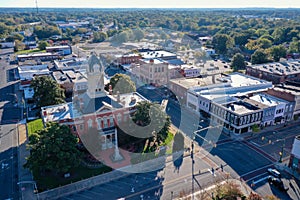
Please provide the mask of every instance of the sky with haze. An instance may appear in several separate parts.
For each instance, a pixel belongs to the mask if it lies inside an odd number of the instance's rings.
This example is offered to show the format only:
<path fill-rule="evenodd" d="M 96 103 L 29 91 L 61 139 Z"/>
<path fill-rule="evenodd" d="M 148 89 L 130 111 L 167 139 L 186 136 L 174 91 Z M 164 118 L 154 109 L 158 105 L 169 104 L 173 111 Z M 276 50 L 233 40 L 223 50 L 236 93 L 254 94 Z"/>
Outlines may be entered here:
<path fill-rule="evenodd" d="M 241 0 L 216 0 L 212 1 L 204 0 L 143 0 L 37 0 L 39 7 L 60 7 L 79 8 L 83 7 L 94 8 L 228 8 L 261 7 L 286 8 L 300 8 L 300 0 L 247 0 L 249 1 Z M 35 0 L 0 0 L 0 7 L 35 7 Z"/>

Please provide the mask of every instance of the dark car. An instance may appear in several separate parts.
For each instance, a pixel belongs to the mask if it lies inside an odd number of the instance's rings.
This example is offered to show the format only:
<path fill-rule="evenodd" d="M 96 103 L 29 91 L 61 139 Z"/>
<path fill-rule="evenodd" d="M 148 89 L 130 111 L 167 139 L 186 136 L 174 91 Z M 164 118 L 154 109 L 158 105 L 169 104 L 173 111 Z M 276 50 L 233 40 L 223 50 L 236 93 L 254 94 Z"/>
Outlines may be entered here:
<path fill-rule="evenodd" d="M 286 191 L 290 188 L 285 188 L 283 183 L 282 180 L 273 176 L 268 176 L 268 182 L 276 187 L 280 190 L 282 191 Z"/>

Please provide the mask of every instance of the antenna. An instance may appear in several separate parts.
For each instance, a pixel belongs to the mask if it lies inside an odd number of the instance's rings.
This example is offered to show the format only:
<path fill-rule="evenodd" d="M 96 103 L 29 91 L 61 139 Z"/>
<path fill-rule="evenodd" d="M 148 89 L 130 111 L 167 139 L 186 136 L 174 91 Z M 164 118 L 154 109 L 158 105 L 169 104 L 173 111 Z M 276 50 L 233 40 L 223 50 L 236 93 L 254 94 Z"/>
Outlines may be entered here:
<path fill-rule="evenodd" d="M 37 15 L 39 11 L 38 10 L 38 2 L 39 1 L 35 0 L 37 13 Z"/>

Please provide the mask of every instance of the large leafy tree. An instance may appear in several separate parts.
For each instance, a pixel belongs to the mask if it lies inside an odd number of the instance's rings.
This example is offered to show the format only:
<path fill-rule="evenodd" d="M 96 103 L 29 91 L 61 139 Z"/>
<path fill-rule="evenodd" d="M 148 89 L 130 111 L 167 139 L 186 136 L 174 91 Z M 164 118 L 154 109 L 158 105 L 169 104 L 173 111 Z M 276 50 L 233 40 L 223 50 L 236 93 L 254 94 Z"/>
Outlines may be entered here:
<path fill-rule="evenodd" d="M 239 53 L 238 53 L 236 54 L 235 54 L 232 60 L 232 61 L 231 65 L 234 70 L 235 71 L 242 70 L 240 69 L 245 69 L 245 60 L 243 55 Z"/>
<path fill-rule="evenodd" d="M 282 45 L 277 45 L 279 46 L 274 46 L 270 48 L 270 54 L 277 63 L 280 59 L 280 58 L 284 58 L 286 57 L 287 49 Z"/>
<path fill-rule="evenodd" d="M 300 41 L 296 38 L 294 37 L 291 43 L 290 42 L 289 51 L 291 53 L 299 53 L 300 51 Z"/>
<path fill-rule="evenodd" d="M 136 90 L 135 83 L 131 80 L 129 76 L 124 74 L 115 74 L 110 80 L 109 84 L 105 86 L 108 91 L 110 85 L 112 86 L 113 94 L 117 94 L 118 93 L 122 94 L 135 92 Z"/>
<path fill-rule="evenodd" d="M 258 49 L 252 54 L 251 59 L 251 63 L 254 64 L 259 64 L 268 62 L 267 54 L 262 50 L 260 49 Z"/>
<path fill-rule="evenodd" d="M 133 116 L 132 119 L 136 124 L 140 126 L 145 127 L 145 131 L 151 132 L 152 136 L 150 137 L 148 143 L 147 141 L 148 147 L 145 148 L 151 150 L 153 150 L 160 144 L 164 143 L 165 139 L 167 138 L 169 129 L 171 124 L 170 119 L 170 118 L 165 112 L 164 113 L 160 107 L 160 105 L 148 102 L 139 102 L 136 107 L 136 111 Z M 149 130 L 149 128 L 150 127 L 153 129 Z M 143 132 L 139 134 L 143 135 Z M 144 133 L 144 135 L 146 134 L 150 134 L 148 133 Z M 153 143 L 153 145 L 150 144 Z"/>
<path fill-rule="evenodd" d="M 98 42 L 102 42 L 106 40 L 108 36 L 107 35 L 105 32 L 94 32 L 93 35 L 93 42 L 98 43 Z"/>
<path fill-rule="evenodd" d="M 78 142 L 78 138 L 73 135 L 69 127 L 65 125 L 60 125 L 56 123 L 48 123 L 45 128 L 37 132 L 29 137 L 29 142 L 28 146 L 30 149 L 30 154 L 24 166 L 25 167 L 36 173 L 42 173 L 46 171 L 50 171 L 56 173 L 64 173 L 68 172 L 72 168 L 78 166 L 80 162 L 81 154 L 76 145 Z"/>
<path fill-rule="evenodd" d="M 41 41 L 40 43 L 39 41 L 38 48 L 41 50 L 45 50 L 47 46 L 48 48 L 49 44 L 47 41 Z"/>
<path fill-rule="evenodd" d="M 35 77 L 31 83 L 31 87 L 32 87 L 34 91 L 34 94 L 33 98 L 37 106 L 37 107 L 41 107 L 50 105 L 54 105 L 62 103 L 66 102 L 64 101 L 65 97 L 64 90 L 60 87 L 58 83 L 57 83 L 51 78 L 47 76 L 37 76 L 39 77 Z"/>
<path fill-rule="evenodd" d="M 225 34 L 218 34 L 213 37 L 212 43 L 217 51 L 218 53 L 225 54 L 230 47 L 232 46 L 233 42 L 231 38 L 230 39 L 229 35 Z"/>

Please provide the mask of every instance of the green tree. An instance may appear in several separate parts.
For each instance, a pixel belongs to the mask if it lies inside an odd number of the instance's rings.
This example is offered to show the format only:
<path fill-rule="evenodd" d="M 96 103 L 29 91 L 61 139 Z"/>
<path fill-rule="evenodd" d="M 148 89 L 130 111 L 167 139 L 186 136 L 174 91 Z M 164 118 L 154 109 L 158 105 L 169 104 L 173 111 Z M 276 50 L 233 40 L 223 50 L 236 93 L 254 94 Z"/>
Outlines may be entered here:
<path fill-rule="evenodd" d="M 24 37 L 20 34 L 17 33 L 9 35 L 6 39 L 7 42 L 12 42 L 16 40 L 18 40 L 22 42 L 24 39 Z"/>
<path fill-rule="evenodd" d="M 245 69 L 245 60 L 243 55 L 239 53 L 238 53 L 234 55 L 232 61 L 231 65 L 234 70 L 235 71 L 236 71 L 240 70 Z"/>
<path fill-rule="evenodd" d="M 133 35 L 136 40 L 139 41 L 144 38 L 144 32 L 140 29 L 134 29 L 133 31 Z"/>
<path fill-rule="evenodd" d="M 231 37 L 230 39 L 229 35 L 225 34 L 218 34 L 213 37 L 212 43 L 214 46 L 214 47 L 218 53 L 225 54 L 230 47 L 232 47 L 232 42 L 233 44 Z"/>
<path fill-rule="evenodd" d="M 77 148 L 75 147 L 78 142 L 78 138 L 73 135 L 69 127 L 65 125 L 60 125 L 56 123 L 48 123 L 45 128 L 30 136 L 28 146 L 30 150 L 30 154 L 27 158 L 27 162 L 25 163 L 24 167 L 29 169 L 35 173 L 40 173 L 44 172 L 48 170 L 55 173 L 64 173 L 68 172 L 72 168 L 78 166 L 80 162 L 81 154 Z"/>
<path fill-rule="evenodd" d="M 282 45 L 277 45 L 279 46 L 274 46 L 270 48 L 270 54 L 277 63 L 280 59 L 281 58 L 285 58 L 287 53 L 287 52 L 286 48 Z"/>
<path fill-rule="evenodd" d="M 14 52 L 16 52 L 22 50 L 24 50 L 25 46 L 26 45 L 22 42 L 18 40 L 15 41 Z"/>
<path fill-rule="evenodd" d="M 93 35 L 93 42 L 95 42 L 96 43 L 105 41 L 108 37 L 106 33 L 104 32 L 94 32 Z"/>
<path fill-rule="evenodd" d="M 65 96 L 64 91 L 51 77 L 45 76 L 38 76 L 33 79 L 31 83 L 31 87 L 32 87 L 34 91 L 34 95 L 33 98 L 38 108 L 39 107 L 59 104 L 65 102 Z"/>
<path fill-rule="evenodd" d="M 275 44 L 279 44 L 283 42 L 284 40 L 285 42 L 285 37 L 283 28 L 276 28 L 272 34 L 272 36 L 274 39 Z"/>
<path fill-rule="evenodd" d="M 99 152 L 100 149 L 101 151 L 101 141 L 99 133 L 100 132 L 96 129 L 98 128 L 91 127 L 87 132 L 80 135 L 80 139 L 83 144 L 88 151 L 92 154 L 95 154 Z"/>
<path fill-rule="evenodd" d="M 119 94 L 131 93 L 136 91 L 135 83 L 131 80 L 129 76 L 124 74 L 115 74 L 110 80 L 109 84 L 106 85 L 106 90 L 108 90 L 110 85 L 112 86 L 113 94 L 117 94 L 119 91 Z"/>
<path fill-rule="evenodd" d="M 149 126 L 150 124 L 153 129 L 149 130 L 145 128 L 145 131 L 149 133 L 136 133 L 136 134 L 145 136 L 145 134 L 150 135 L 152 135 L 151 136 L 146 143 L 147 146 L 143 149 L 147 149 L 148 151 L 152 151 L 156 149 L 160 144 L 163 144 L 168 135 L 168 133 L 171 123 L 170 118 L 166 113 L 162 111 L 160 105 L 148 102 L 139 102 L 136 107 L 136 111 L 133 116 L 132 119 L 134 122 L 140 126 L 144 127 Z"/>
<path fill-rule="evenodd" d="M 267 55 L 263 50 L 259 49 L 258 49 L 252 54 L 251 58 L 251 62 L 252 64 L 256 64 L 267 63 L 268 61 Z"/>
<path fill-rule="evenodd" d="M 300 42 L 297 38 L 293 38 L 292 42 L 290 44 L 288 52 L 289 50 L 289 53 L 299 53 L 300 51 Z"/>
<path fill-rule="evenodd" d="M 47 41 L 40 41 L 38 45 L 38 48 L 41 50 L 45 50 L 46 48 L 47 46 L 48 48 L 49 44 Z"/>

